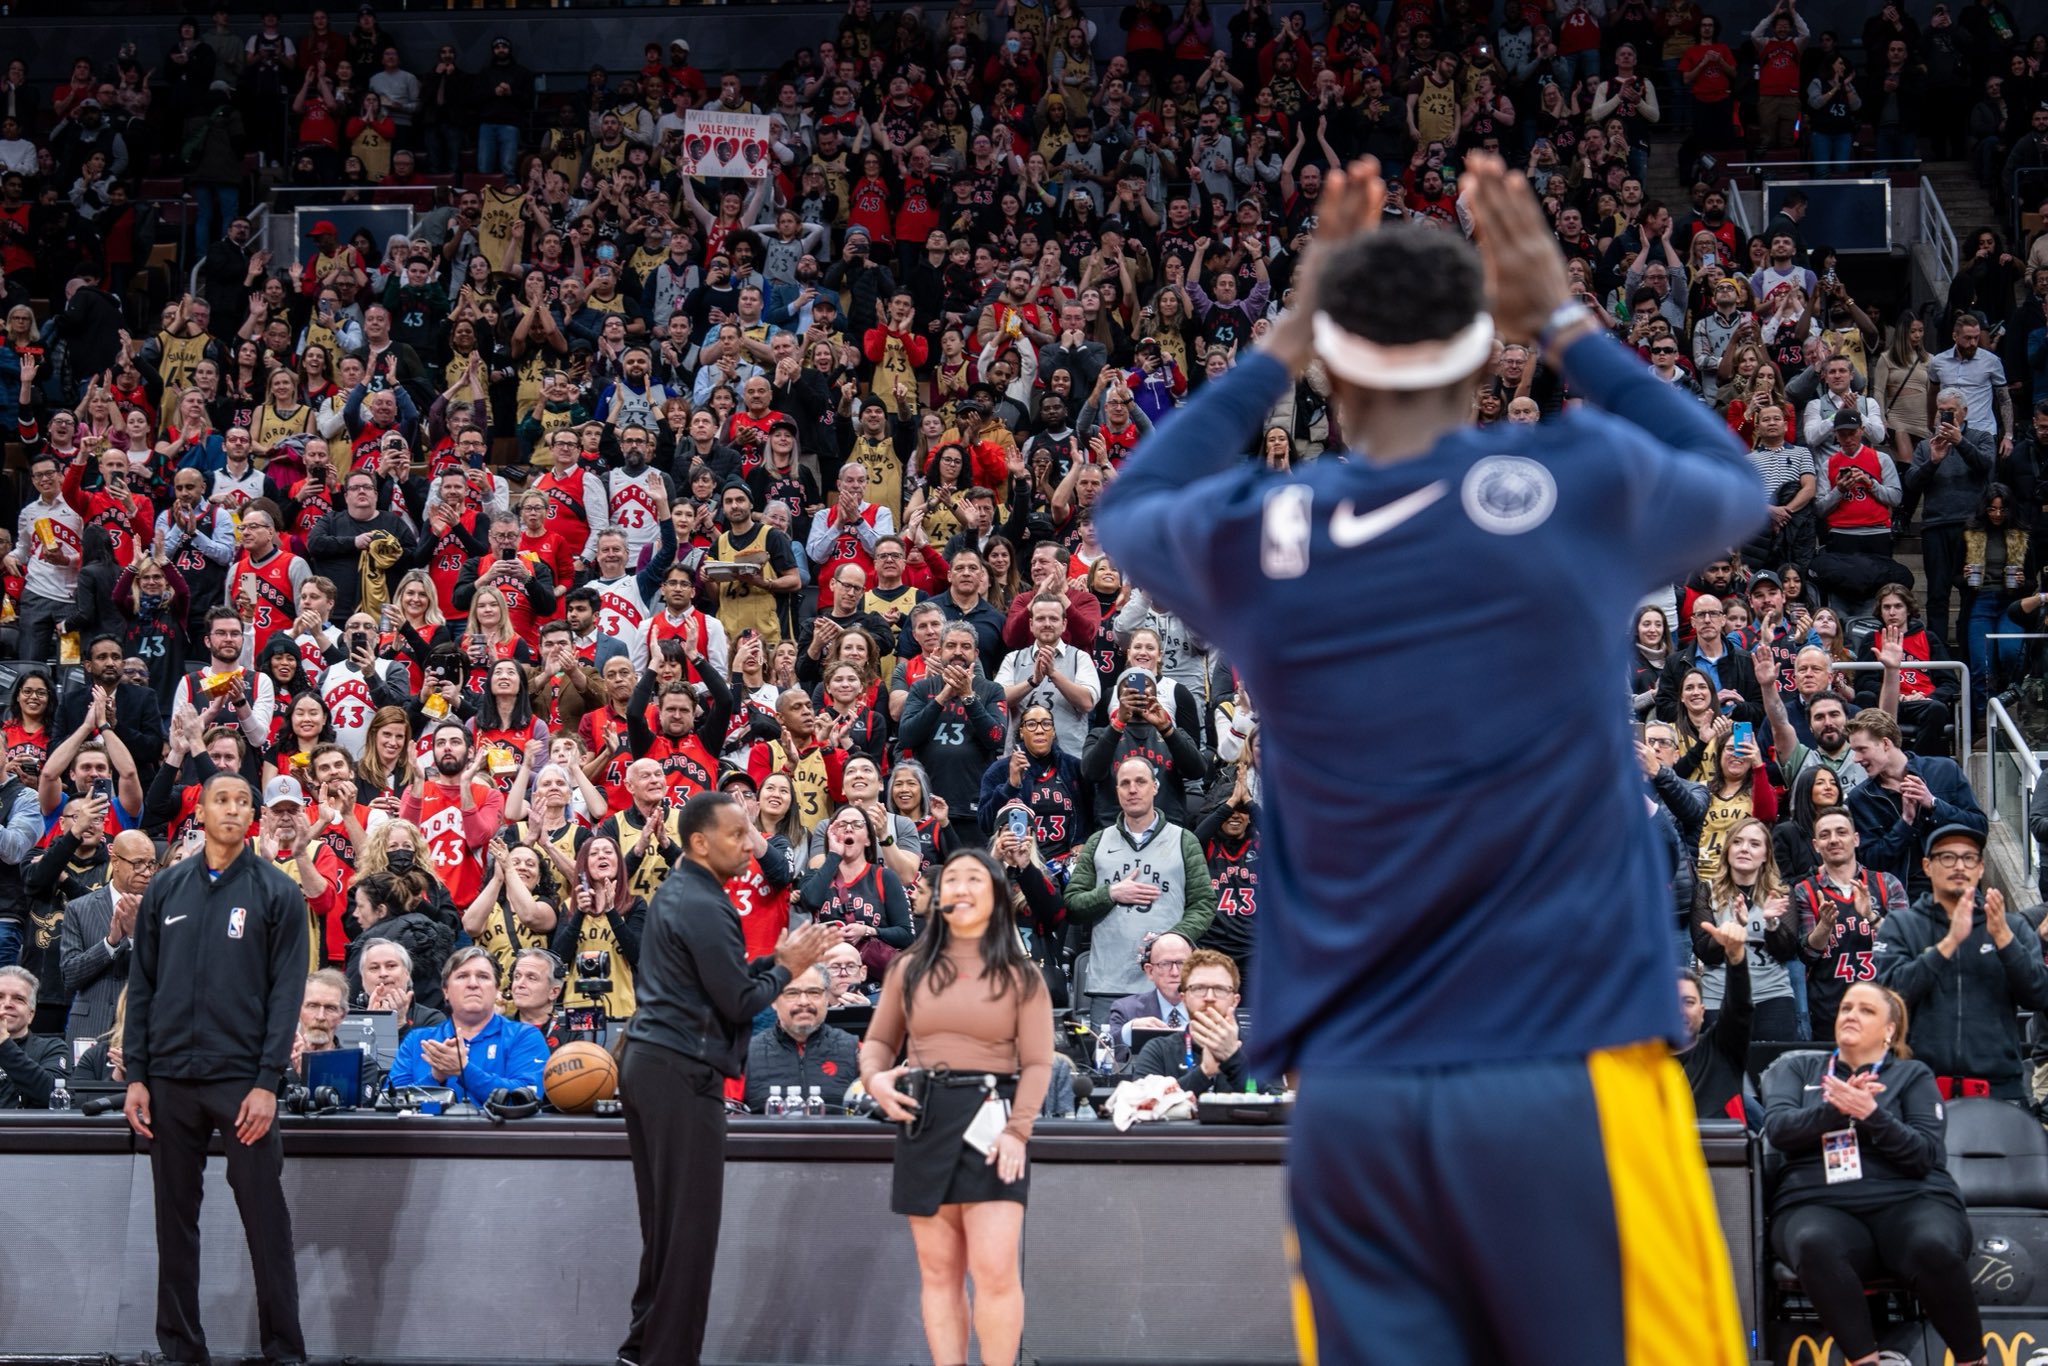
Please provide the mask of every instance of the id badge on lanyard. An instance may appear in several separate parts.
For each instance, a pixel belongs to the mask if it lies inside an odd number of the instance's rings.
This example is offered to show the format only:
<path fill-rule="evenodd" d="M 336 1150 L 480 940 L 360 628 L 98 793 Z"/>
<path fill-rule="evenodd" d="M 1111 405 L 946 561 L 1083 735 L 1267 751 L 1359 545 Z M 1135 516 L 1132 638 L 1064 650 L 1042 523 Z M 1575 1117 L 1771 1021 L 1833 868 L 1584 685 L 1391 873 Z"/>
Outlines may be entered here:
<path fill-rule="evenodd" d="M 983 1099 L 973 1119 L 964 1132 L 963 1139 L 968 1146 L 985 1155 L 991 1152 L 1009 1117 L 1009 1107 L 998 1095 L 994 1075 L 985 1075 L 983 1081 Z"/>
<path fill-rule="evenodd" d="M 1822 1137 L 1822 1152 L 1826 1182 L 1831 1185 L 1860 1180 L 1863 1176 L 1857 1132 L 1852 1124 L 1845 1128 L 1824 1133 Z M 1833 1076 L 1838 1052 L 1829 1059 L 1826 1075 Z M 1874 1077 L 1881 1067 L 1881 1063 L 1871 1071 Z"/>

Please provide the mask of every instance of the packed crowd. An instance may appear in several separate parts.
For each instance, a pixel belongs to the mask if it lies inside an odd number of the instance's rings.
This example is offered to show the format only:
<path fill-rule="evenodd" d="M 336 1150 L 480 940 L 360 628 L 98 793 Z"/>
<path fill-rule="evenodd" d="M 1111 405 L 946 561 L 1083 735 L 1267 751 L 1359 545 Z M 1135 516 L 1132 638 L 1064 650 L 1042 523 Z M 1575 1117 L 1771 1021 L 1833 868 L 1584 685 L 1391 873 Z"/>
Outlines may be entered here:
<path fill-rule="evenodd" d="M 1723 411 L 1779 505 L 1765 535 L 1638 615 L 1634 707 L 1679 868 L 1675 924 L 1747 916 L 1759 1019 L 1782 1038 L 1826 1028 L 1842 981 L 1869 978 L 1871 910 L 1834 915 L 1858 866 L 1887 907 L 1924 888 L 1919 841 L 1937 826 L 1984 823 L 1952 761 L 1954 675 L 1915 665 L 1966 655 L 1980 706 L 1998 672 L 1989 626 L 2044 618 L 2030 530 L 2048 495 L 2048 390 L 2030 364 L 2048 289 L 2048 240 L 2013 259 L 1992 235 L 1937 321 L 1884 325 L 1801 230 L 1802 203 L 1745 238 L 1703 154 L 1803 137 L 1823 161 L 1864 124 L 1892 156 L 1951 133 L 1943 82 L 1988 73 L 2048 98 L 2041 34 L 2024 40 L 2000 0 L 1918 29 L 1889 5 L 1867 25 L 1859 62 L 1781 3 L 1732 49 L 1691 0 L 1516 5 L 1494 26 L 1457 4 L 1331 5 L 1323 15 L 1134 3 L 1101 28 L 1067 1 L 883 15 L 854 0 L 832 29 L 759 82 L 695 69 L 687 39 L 650 42 L 637 72 L 596 71 L 576 100 L 544 99 L 504 38 L 478 70 L 392 42 L 367 5 L 352 29 L 188 22 L 163 62 L 85 60 L 46 97 L 13 69 L 0 87 L 0 415 L 27 449 L 28 486 L 3 572 L 20 670 L 3 700 L 9 777 L 0 798 L 0 957 L 33 971 L 0 978 L 4 1095 L 42 1104 L 54 1056 L 118 1079 L 118 1013 L 136 902 L 155 868 L 190 854 L 199 784 L 228 768 L 261 791 L 260 847 L 303 888 L 314 929 L 302 1046 L 326 1048 L 345 1009 L 392 1009 L 408 1027 L 500 1008 L 558 1042 L 630 1016 L 647 902 L 677 859 L 680 799 L 710 787 L 738 793 L 756 823 L 753 867 L 729 886 L 754 953 L 804 917 L 846 924 L 846 941 L 764 1018 L 743 1097 L 758 1109 L 770 1084 L 844 1092 L 854 1048 L 823 1016 L 864 1007 L 925 907 L 934 861 L 969 843 L 994 851 L 1056 1000 L 1100 1028 L 1102 1064 L 1242 1090 L 1239 1012 L 1259 889 L 1258 715 L 1225 661 L 1100 553 L 1090 510 L 1136 442 L 1262 335 L 1283 308 L 1328 166 L 1370 152 L 1399 184 L 1390 212 L 1459 232 L 1458 158 L 1482 148 L 1527 165 L 1584 301 L 1664 379 Z M 276 262 L 254 244 L 240 189 L 248 155 L 300 182 L 410 187 L 473 171 L 388 244 L 313 222 L 305 260 Z M 199 209 L 199 286 L 146 319 L 124 288 L 151 232 L 132 195 L 147 168 L 188 171 Z M 710 184 L 680 173 L 684 110 L 767 115 L 772 153 L 761 179 Z M 1539 421 L 1573 399 L 1523 339 L 1507 339 L 1472 397 L 1475 423 Z M 1272 413 L 1252 458 L 1282 469 L 1343 446 L 1315 371 Z M 1645 197 L 1652 129 L 1683 127 L 1690 203 Z M 1923 608 L 1890 557 L 1917 504 L 1928 572 Z M 1809 981 L 1784 905 L 1828 921 Z M 1722 946 L 1699 939 L 1708 1017 L 1722 1006 Z M 430 1043 L 400 1055 L 401 1080 L 443 1077 Z M 1860 656 L 1881 666 L 1856 690 L 1827 665 Z M 61 1045 L 29 1031 L 38 993 Z M 1870 95 L 1831 123 L 1852 76 Z"/>

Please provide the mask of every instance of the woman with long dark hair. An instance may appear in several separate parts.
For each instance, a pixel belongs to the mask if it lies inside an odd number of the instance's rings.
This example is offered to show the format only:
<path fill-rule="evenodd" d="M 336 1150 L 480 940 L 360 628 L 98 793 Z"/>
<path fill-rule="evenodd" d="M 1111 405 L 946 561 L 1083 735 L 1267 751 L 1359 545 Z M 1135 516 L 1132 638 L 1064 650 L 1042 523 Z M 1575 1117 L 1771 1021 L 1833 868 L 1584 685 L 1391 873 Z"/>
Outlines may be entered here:
<path fill-rule="evenodd" d="M 1633 659 L 1631 691 L 1635 720 L 1647 720 L 1654 710 L 1657 685 L 1669 655 L 1669 623 L 1662 608 L 1650 603 L 1637 609 L 1632 636 Z"/>
<path fill-rule="evenodd" d="M 24 670 L 17 678 L 9 696 L 4 721 L 0 721 L 0 737 L 5 743 L 7 772 L 33 788 L 50 748 L 49 728 L 54 714 L 54 689 L 45 670 L 33 667 Z"/>
<path fill-rule="evenodd" d="M 975 1274 L 972 1329 L 985 1362 L 1015 1361 L 1025 1308 L 1017 1261 L 1027 1191 L 1026 1145 L 1050 1080 L 1053 1048 L 1050 995 L 1020 940 L 1004 867 L 984 850 L 963 848 L 948 859 L 939 872 L 934 910 L 916 941 L 892 965 L 860 1051 L 862 1082 L 887 1117 L 903 1125 L 897 1138 L 891 1209 L 908 1217 L 918 1256 L 925 1332 L 934 1361 L 965 1362 L 969 1353 L 970 1313 L 965 1288 L 970 1266 Z"/>
<path fill-rule="evenodd" d="M 1818 866 L 1813 840 L 1815 822 L 1822 811 L 1846 805 L 1846 793 L 1837 775 L 1823 764 L 1815 764 L 1797 777 L 1792 785 L 1789 817 L 1778 822 L 1772 830 L 1773 861 L 1786 885 L 1794 884 L 1813 874 Z"/>

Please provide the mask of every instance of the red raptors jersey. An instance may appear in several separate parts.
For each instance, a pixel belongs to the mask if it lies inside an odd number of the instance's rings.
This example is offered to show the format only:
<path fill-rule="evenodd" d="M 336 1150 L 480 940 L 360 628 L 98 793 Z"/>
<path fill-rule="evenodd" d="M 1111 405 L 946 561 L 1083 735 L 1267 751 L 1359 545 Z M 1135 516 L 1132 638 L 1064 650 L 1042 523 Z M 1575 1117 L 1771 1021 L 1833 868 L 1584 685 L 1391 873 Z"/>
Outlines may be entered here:
<path fill-rule="evenodd" d="M 456 908 L 465 908 L 476 898 L 484 879 L 481 866 L 465 835 L 460 797 L 437 783 L 426 783 L 420 803 L 419 827 L 425 838 L 434 872 L 441 880 Z"/>
<path fill-rule="evenodd" d="M 788 928 L 791 884 L 772 889 L 766 882 L 758 859 L 750 857 L 748 869 L 725 884 L 727 894 L 740 917 L 746 954 L 750 959 L 771 955 L 781 934 Z"/>
<path fill-rule="evenodd" d="M 227 593 L 230 602 L 238 601 L 245 580 L 253 582 L 255 605 L 249 621 L 253 657 L 260 658 L 264 647 L 275 633 L 291 624 L 296 614 L 295 596 L 291 581 L 291 569 L 295 557 L 280 549 L 260 565 L 254 565 L 246 551 L 239 555 L 230 574 Z"/>

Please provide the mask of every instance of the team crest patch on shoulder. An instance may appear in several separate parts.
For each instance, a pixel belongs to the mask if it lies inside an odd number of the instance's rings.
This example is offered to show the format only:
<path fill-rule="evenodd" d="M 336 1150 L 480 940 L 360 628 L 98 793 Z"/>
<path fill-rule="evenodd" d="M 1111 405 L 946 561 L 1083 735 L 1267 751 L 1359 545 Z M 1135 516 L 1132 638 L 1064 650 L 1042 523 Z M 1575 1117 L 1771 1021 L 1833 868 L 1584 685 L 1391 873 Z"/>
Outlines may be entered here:
<path fill-rule="evenodd" d="M 1538 461 L 1522 457 L 1504 455 L 1486 458 L 1470 468 L 1462 484 L 1461 495 L 1465 512 L 1479 528 L 1500 535 L 1522 534 L 1542 524 L 1551 514 L 1557 502 L 1557 487 L 1551 472 Z"/>

